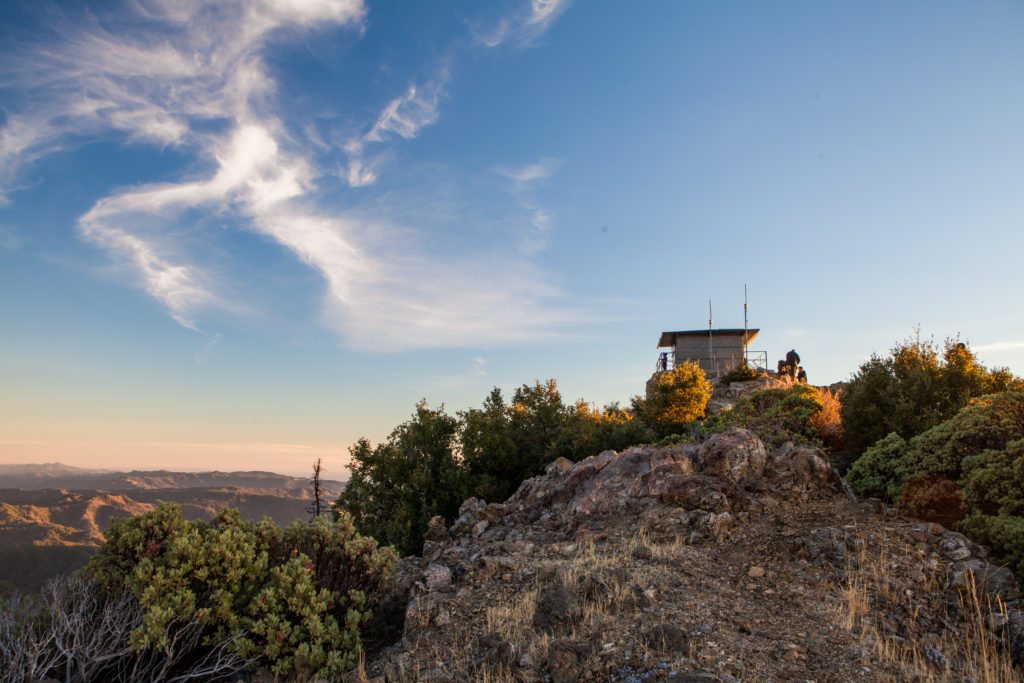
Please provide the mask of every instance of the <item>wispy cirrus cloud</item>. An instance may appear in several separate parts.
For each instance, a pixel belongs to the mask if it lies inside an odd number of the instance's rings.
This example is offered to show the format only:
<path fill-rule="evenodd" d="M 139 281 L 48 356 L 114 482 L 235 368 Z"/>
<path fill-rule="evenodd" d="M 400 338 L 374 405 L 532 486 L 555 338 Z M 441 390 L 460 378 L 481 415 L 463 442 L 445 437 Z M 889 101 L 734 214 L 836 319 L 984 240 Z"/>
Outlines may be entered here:
<path fill-rule="evenodd" d="M 539 181 L 545 180 L 553 175 L 563 163 L 562 159 L 544 158 L 535 163 L 516 167 L 499 167 L 494 170 L 498 174 L 513 181 L 517 190 L 522 191 L 528 189 Z"/>
<path fill-rule="evenodd" d="M 527 47 L 535 44 L 537 40 L 568 7 L 571 0 L 530 0 L 529 4 L 511 15 L 501 18 L 495 26 L 488 31 L 477 34 L 477 41 L 486 47 L 493 48 L 505 44 L 511 44 L 521 47 Z"/>
<path fill-rule="evenodd" d="M 494 169 L 496 173 L 512 182 L 512 190 L 517 195 L 520 206 L 527 212 L 526 229 L 520 235 L 520 248 L 526 253 L 530 254 L 539 252 L 547 246 L 550 234 L 554 224 L 554 218 L 548 211 L 541 207 L 531 192 L 536 186 L 551 177 L 563 163 L 561 159 L 545 158 L 534 163 L 512 167 L 499 167 Z"/>
<path fill-rule="evenodd" d="M 198 329 L 211 307 L 236 308 L 219 295 L 219 273 L 199 256 L 202 242 L 217 236 L 196 234 L 195 215 L 231 217 L 235 226 L 268 237 L 320 274 L 325 282 L 323 317 L 350 347 L 382 350 L 534 341 L 553 337 L 578 316 L 565 309 L 563 295 L 531 261 L 494 250 L 452 253 L 422 247 L 428 236 L 414 226 L 395 224 L 370 209 L 325 200 L 317 154 L 328 145 L 312 126 L 288 124 L 266 56 L 274 42 L 329 27 L 363 31 L 366 9 L 360 0 L 199 0 L 183 3 L 166 0 L 138 0 L 117 17 L 119 31 L 97 20 L 61 25 L 47 47 L 25 53 L 8 75 L 27 93 L 23 109 L 9 116 L 0 131 L 0 181 L 10 187 L 26 164 L 82 139 L 114 131 L 141 145 L 176 146 L 194 158 L 188 178 L 121 189 L 97 201 L 79 220 L 79 236 L 103 249 L 134 273 L 140 286 L 186 328 Z M 355 188 L 375 183 L 381 159 L 390 145 L 413 138 L 437 120 L 449 73 L 445 67 L 388 102 L 362 133 L 345 144 L 347 183 Z M 551 172 L 543 160 L 535 171 L 517 170 L 524 189 Z M 531 206 L 533 229 L 549 229 L 550 215 Z M 538 25 L 551 21 L 558 9 L 534 6 Z"/>
<path fill-rule="evenodd" d="M 378 178 L 380 156 L 366 160 L 365 149 L 397 138 L 408 140 L 417 136 L 421 129 L 436 122 L 439 117 L 439 101 L 443 94 L 443 89 L 448 80 L 448 69 L 439 69 L 435 78 L 420 85 L 410 84 L 404 94 L 390 101 L 382 110 L 374 123 L 366 133 L 350 140 L 344 147 L 348 157 L 348 165 L 345 178 L 351 187 L 362 187 L 374 183 Z"/>

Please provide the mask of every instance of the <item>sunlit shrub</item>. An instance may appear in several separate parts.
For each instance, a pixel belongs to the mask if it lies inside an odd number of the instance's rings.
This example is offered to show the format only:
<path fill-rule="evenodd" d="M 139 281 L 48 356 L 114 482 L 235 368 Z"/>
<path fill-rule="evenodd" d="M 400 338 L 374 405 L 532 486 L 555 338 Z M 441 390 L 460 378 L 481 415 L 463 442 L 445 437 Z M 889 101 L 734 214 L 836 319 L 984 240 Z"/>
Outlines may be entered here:
<path fill-rule="evenodd" d="M 734 427 L 743 427 L 756 433 L 767 446 L 777 447 L 788 441 L 800 444 L 821 444 L 820 434 L 812 424 L 812 418 L 823 409 L 823 402 L 819 391 L 810 386 L 797 384 L 784 388 L 772 388 L 755 391 L 741 397 L 733 408 L 707 421 L 707 429 L 712 432 L 724 431 Z"/>
<path fill-rule="evenodd" d="M 583 401 L 578 401 L 571 410 L 565 426 L 559 438 L 556 449 L 566 458 L 577 461 L 606 450 L 622 450 L 631 446 L 651 441 L 653 436 L 651 431 L 630 411 L 613 404 L 600 409 Z"/>
<path fill-rule="evenodd" d="M 931 340 L 922 340 L 919 335 L 896 345 L 887 356 L 873 355 L 854 375 L 843 394 L 841 416 L 849 447 L 857 453 L 862 452 L 890 433 L 895 432 L 905 439 L 909 439 L 952 417 L 974 397 L 997 392 L 1024 390 L 1024 381 L 1003 368 L 988 369 L 981 364 L 968 346 L 956 339 L 946 339 L 942 350 Z"/>
<path fill-rule="evenodd" d="M 828 451 L 835 452 L 843 450 L 846 445 L 845 435 L 841 419 L 841 401 L 838 394 L 828 389 L 814 389 L 821 404 L 820 409 L 812 413 L 808 420 L 808 426 L 815 432 L 817 437 Z"/>
<path fill-rule="evenodd" d="M 712 386 L 705 373 L 696 363 L 686 362 L 678 365 L 671 371 L 657 373 L 648 381 L 646 397 L 634 399 L 634 408 L 646 423 L 657 426 L 681 425 L 701 419 L 704 415 L 712 392 Z"/>

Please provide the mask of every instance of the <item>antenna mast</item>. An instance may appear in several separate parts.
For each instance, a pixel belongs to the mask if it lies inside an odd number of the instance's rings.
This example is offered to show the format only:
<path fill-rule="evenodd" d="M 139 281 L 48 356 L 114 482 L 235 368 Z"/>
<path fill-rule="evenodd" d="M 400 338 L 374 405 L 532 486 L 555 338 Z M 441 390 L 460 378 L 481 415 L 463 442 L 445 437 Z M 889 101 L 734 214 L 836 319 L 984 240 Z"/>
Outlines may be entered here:
<path fill-rule="evenodd" d="M 747 290 L 747 286 L 745 282 L 744 287 L 744 332 L 742 348 L 743 346 L 743 365 L 747 366 L 747 354 L 748 332 L 748 313 Z"/>
<path fill-rule="evenodd" d="M 716 369 L 714 361 L 714 357 L 712 339 L 712 323 L 713 319 L 712 306 L 712 300 L 709 298 L 709 364 L 714 372 Z"/>

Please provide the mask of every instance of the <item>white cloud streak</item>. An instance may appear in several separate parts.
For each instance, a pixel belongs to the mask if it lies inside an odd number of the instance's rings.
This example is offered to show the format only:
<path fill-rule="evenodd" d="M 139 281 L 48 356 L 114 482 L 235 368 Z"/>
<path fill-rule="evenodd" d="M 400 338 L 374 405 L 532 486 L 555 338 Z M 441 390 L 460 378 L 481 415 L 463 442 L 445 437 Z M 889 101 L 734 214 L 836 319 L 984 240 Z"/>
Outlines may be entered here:
<path fill-rule="evenodd" d="M 361 136 L 352 139 L 344 146 L 349 158 L 345 178 L 350 187 L 365 187 L 377 181 L 381 160 L 379 156 L 368 160 L 364 156 L 367 147 L 389 142 L 397 138 L 407 140 L 415 138 L 423 128 L 435 123 L 439 116 L 439 102 L 448 79 L 448 70 L 442 69 L 434 79 L 422 85 L 411 84 L 404 94 L 392 100 L 385 106 L 368 132 Z"/>
<path fill-rule="evenodd" d="M 79 234 L 131 267 L 143 288 L 182 326 L 198 330 L 202 312 L 212 305 L 228 306 L 216 294 L 217 277 L 192 258 L 183 235 L 195 213 L 237 216 L 240 225 L 272 239 L 321 274 L 326 284 L 324 319 L 352 347 L 381 350 L 523 342 L 552 338 L 577 316 L 553 304 L 563 297 L 530 262 L 494 252 L 438 256 L 421 247 L 418 231 L 318 206 L 316 180 L 321 173 L 310 150 L 324 147 L 322 138 L 284 127 L 264 57 L 272 36 L 329 27 L 361 28 L 365 10 L 360 0 L 139 0 L 132 6 L 139 14 L 129 37 L 93 22 L 60 31 L 60 40 L 20 61 L 16 79 L 35 95 L 34 108 L 9 116 L 0 132 L 0 182 L 13 180 L 27 163 L 72 144 L 70 139 L 115 130 L 140 144 L 179 146 L 194 153 L 204 169 L 185 180 L 127 188 L 101 199 L 79 219 Z M 349 163 L 345 176 L 351 186 L 369 185 L 377 179 L 380 156 L 365 156 L 367 150 L 415 137 L 436 120 L 448 73 L 444 69 L 431 81 L 414 85 L 386 105 L 364 134 L 346 144 Z M 555 169 L 545 160 L 534 167 L 507 171 L 524 189 Z M 530 22 L 546 26 L 560 10 L 561 3 L 534 3 Z M 539 209 L 530 209 L 535 230 L 548 230 L 551 217 Z"/>
<path fill-rule="evenodd" d="M 486 47 L 493 48 L 506 44 L 512 44 L 518 47 L 529 47 L 535 45 L 538 39 L 549 29 L 551 25 L 569 6 L 571 0 L 530 0 L 529 4 L 514 14 L 500 19 L 497 25 L 490 31 L 477 36 L 478 42 Z"/>
<path fill-rule="evenodd" d="M 535 163 L 516 167 L 501 167 L 494 169 L 496 173 L 512 181 L 512 188 L 515 194 L 519 196 L 519 204 L 529 213 L 527 222 L 531 229 L 524 232 L 520 240 L 520 248 L 524 253 L 531 254 L 540 252 L 547 246 L 554 223 L 554 218 L 548 211 L 540 207 L 531 197 L 530 191 L 540 183 L 552 176 L 563 163 L 560 159 L 544 158 Z"/>
<path fill-rule="evenodd" d="M 1014 351 L 1024 349 L 1024 341 L 1001 341 L 974 346 L 972 350 L 979 352 L 995 352 Z"/>
<path fill-rule="evenodd" d="M 535 163 L 517 167 L 501 167 L 494 169 L 498 174 L 513 181 L 516 189 L 521 191 L 527 189 L 538 182 L 551 177 L 562 164 L 562 160 L 558 159 L 545 158 Z"/>

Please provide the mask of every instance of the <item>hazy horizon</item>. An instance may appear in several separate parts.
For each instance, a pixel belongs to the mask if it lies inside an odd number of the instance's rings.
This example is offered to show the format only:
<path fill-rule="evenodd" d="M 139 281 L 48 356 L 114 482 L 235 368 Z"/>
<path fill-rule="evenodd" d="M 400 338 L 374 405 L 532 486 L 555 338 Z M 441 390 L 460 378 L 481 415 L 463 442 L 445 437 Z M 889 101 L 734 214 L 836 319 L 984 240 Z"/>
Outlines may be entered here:
<path fill-rule="evenodd" d="M 335 0 L 60 3 L 14 0 L 0 12 L 0 313 L 6 322 L 0 346 L 0 463 L 53 462 L 100 469 L 263 470 L 301 476 L 321 457 L 332 478 L 342 478 L 348 449 L 360 436 L 379 442 L 424 398 L 453 412 L 480 404 L 489 391 L 555 377 L 567 401 L 629 402 L 653 371 L 661 331 L 706 328 L 710 298 L 716 327 L 743 327 L 743 285 L 749 287 L 750 323 L 770 364 L 797 348 L 814 385 L 847 379 L 863 360 L 921 329 L 923 336 L 962 335 L 986 363 L 1024 373 L 1024 285 L 1014 276 L 1024 243 L 1024 90 L 1024 5 L 1017 3 L 588 3 L 565 0 L 411 3 Z"/>

